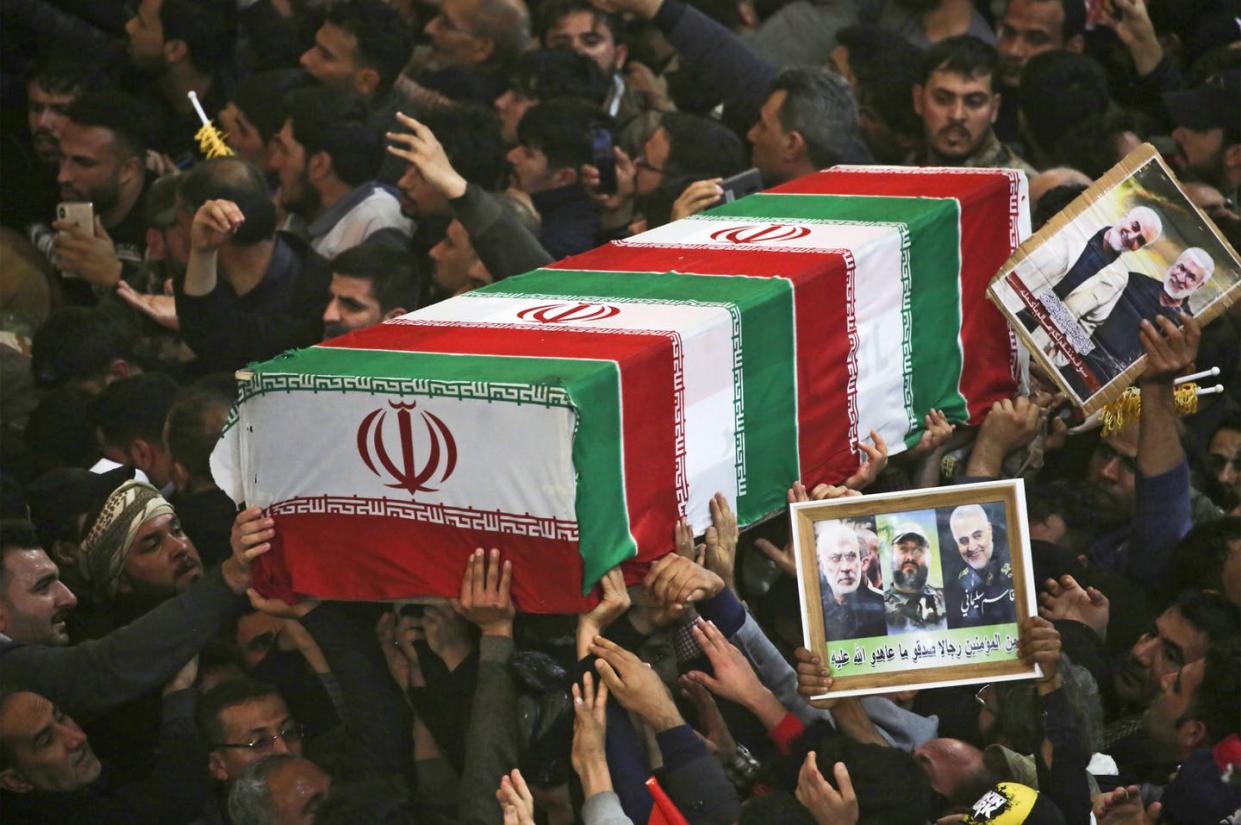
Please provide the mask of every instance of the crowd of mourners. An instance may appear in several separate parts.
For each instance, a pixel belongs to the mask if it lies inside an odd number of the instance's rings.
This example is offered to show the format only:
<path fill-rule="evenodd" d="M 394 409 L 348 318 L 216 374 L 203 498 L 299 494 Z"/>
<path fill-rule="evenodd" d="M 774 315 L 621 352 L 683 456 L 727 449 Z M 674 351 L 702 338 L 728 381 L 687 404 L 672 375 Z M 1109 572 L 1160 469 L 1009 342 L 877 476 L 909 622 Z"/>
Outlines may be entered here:
<path fill-rule="evenodd" d="M 740 532 L 729 501 L 718 495 L 704 537 L 681 526 L 641 581 L 611 570 L 582 616 L 517 614 L 509 585 L 541 574 L 508 562 L 503 547 L 469 555 L 456 599 L 402 605 L 271 600 L 253 590 L 250 569 L 279 529 L 259 508 L 239 509 L 214 483 L 208 458 L 230 411 L 238 369 L 710 208 L 729 178 L 754 166 L 767 187 L 837 164 L 1020 168 L 1027 174 L 1036 229 L 1141 142 L 1154 143 L 1222 236 L 1241 248 L 1241 3 L 1231 0 L 299 0 L 6 0 L 0 10 L 0 243 L 0 823 L 311 823 L 916 825 L 937 822 L 1212 825 L 1241 822 L 1241 302 L 1205 326 L 1190 318 L 1145 331 L 1140 416 L 1115 434 L 1081 427 L 1037 373 L 1021 396 L 995 404 L 977 428 L 929 414 L 921 443 L 890 459 L 881 443 L 854 477 L 807 489 L 790 478 L 790 502 L 1022 476 L 1025 480 L 1038 610 L 1021 623 L 1020 658 L 1039 665 L 1039 678 L 815 701 L 832 684 L 830 662 L 804 648 L 794 560 L 783 518 Z M 916 529 L 887 570 L 870 535 L 843 535 L 850 582 L 891 610 L 943 607 L 919 570 Z M 1224 390 L 1178 419 L 1173 379 L 1211 366 Z M 206 159 L 197 107 L 219 127 L 233 155 Z"/>

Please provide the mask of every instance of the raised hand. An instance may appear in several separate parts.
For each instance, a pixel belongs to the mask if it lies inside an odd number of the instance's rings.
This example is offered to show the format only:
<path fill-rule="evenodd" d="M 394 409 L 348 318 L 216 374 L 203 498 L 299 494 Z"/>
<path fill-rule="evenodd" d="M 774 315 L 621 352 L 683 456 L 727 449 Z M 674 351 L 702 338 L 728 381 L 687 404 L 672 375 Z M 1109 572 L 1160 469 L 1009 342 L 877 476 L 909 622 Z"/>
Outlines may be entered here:
<path fill-rule="evenodd" d="M 798 693 L 808 701 L 814 696 L 818 696 L 830 691 L 833 683 L 830 670 L 820 656 L 803 647 L 799 647 L 794 650 L 795 669 L 797 677 Z M 831 707 L 819 701 L 818 706 L 823 707 Z"/>
<path fill-rule="evenodd" d="M 245 217 L 238 205 L 230 200 L 207 200 L 195 213 L 191 226 L 189 239 L 191 251 L 195 253 L 213 253 L 221 246 L 229 241 L 245 221 Z"/>
<path fill-rule="evenodd" d="M 885 441 L 876 430 L 872 430 L 870 436 L 873 446 L 859 440 L 858 446 L 865 454 L 867 459 L 852 476 L 845 480 L 844 486 L 857 490 L 863 490 L 875 481 L 879 475 L 886 466 L 888 458 L 888 449 Z"/>
<path fill-rule="evenodd" d="M 571 686 L 575 709 L 574 734 L 570 762 L 582 781 L 584 797 L 588 799 L 595 794 L 612 788 L 605 754 L 607 686 L 600 682 L 596 691 L 594 677 L 588 672 L 583 674 L 581 687 L 576 683 Z"/>
<path fill-rule="evenodd" d="M 179 320 L 176 312 L 175 299 L 173 295 L 140 293 L 135 290 L 125 281 L 121 280 L 117 284 L 116 288 L 117 296 L 134 310 L 146 316 L 160 326 L 175 331 L 180 329 Z"/>
<path fill-rule="evenodd" d="M 1099 825 L 1154 825 L 1159 821 L 1162 803 L 1156 802 L 1144 808 L 1139 786 L 1132 786 L 1118 788 L 1110 792 L 1103 793 L 1093 798 L 1092 810 Z"/>
<path fill-rule="evenodd" d="M 271 547 L 271 539 L 275 537 L 274 520 L 265 516 L 261 507 L 254 506 L 239 512 L 235 518 L 230 533 L 230 546 L 233 554 L 221 564 L 221 572 L 230 588 L 236 593 L 240 594 L 246 592 L 250 585 L 249 567 L 253 560 L 269 551 Z"/>
<path fill-rule="evenodd" d="M 918 458 L 928 455 L 936 450 L 952 436 L 956 426 L 949 422 L 942 410 L 932 409 L 924 418 L 924 432 L 918 443 L 907 454 L 912 458 Z"/>
<path fill-rule="evenodd" d="M 656 672 L 636 655 L 603 637 L 597 637 L 590 646 L 590 652 L 597 657 L 595 666 L 600 678 L 614 697 L 626 708 L 639 716 L 658 733 L 685 724 L 672 697 Z"/>
<path fill-rule="evenodd" d="M 729 642 L 712 622 L 699 621 L 692 628 L 693 637 L 707 656 L 714 674 L 695 670 L 685 674 L 691 679 L 707 688 L 714 694 L 738 703 L 759 717 L 769 730 L 780 724 L 786 714 L 786 710 L 770 690 L 762 684 L 749 661 L 741 651 Z"/>
<path fill-rule="evenodd" d="M 1058 581 L 1049 578 L 1045 583 L 1045 590 L 1039 593 L 1039 615 L 1050 621 L 1066 620 L 1079 622 L 1091 628 L 1101 639 L 1105 639 L 1110 613 L 1110 603 L 1106 596 L 1094 587 L 1082 588 L 1072 576 L 1066 574 Z"/>
<path fill-rule="evenodd" d="M 1192 366 L 1197 356 L 1201 333 L 1201 325 L 1191 316 L 1182 313 L 1179 317 L 1182 324 L 1180 328 L 1165 316 L 1157 316 L 1155 325 L 1145 319 L 1141 321 L 1140 338 L 1147 357 L 1146 368 L 1138 380 L 1141 385 L 1171 385 L 1174 379 Z"/>
<path fill-rule="evenodd" d="M 414 118 L 398 112 L 395 118 L 411 132 L 386 132 L 386 138 L 390 142 L 387 148 L 388 152 L 411 163 L 431 187 L 450 200 L 460 197 L 466 192 L 467 182 L 452 166 L 441 144 L 429 128 Z"/>
<path fill-rule="evenodd" d="M 110 287 L 121 281 L 122 265 L 116 254 L 114 243 L 103 226 L 100 218 L 97 214 L 94 218 L 93 232 L 78 228 L 73 222 L 60 220 L 53 223 L 53 227 L 59 231 L 55 241 L 55 252 L 57 264 L 62 271 L 75 273 L 90 283 L 99 286 Z"/>
<path fill-rule="evenodd" d="M 713 696 L 702 684 L 686 674 L 679 677 L 678 682 L 682 689 L 682 695 L 694 703 L 697 710 L 697 722 L 700 735 L 709 749 L 725 759 L 730 759 L 737 753 L 737 744 L 731 733 Z"/>
<path fill-rule="evenodd" d="M 722 198 L 724 193 L 721 187 L 722 178 L 710 178 L 693 182 L 683 190 L 674 203 L 671 210 L 671 220 L 677 220 L 694 215 L 712 206 Z"/>
<path fill-rule="evenodd" d="M 1004 458 L 1011 452 L 1027 445 L 1041 432 L 1048 410 L 1024 395 L 1013 399 L 1005 399 L 995 402 L 981 425 L 969 458 L 967 476 L 995 477 L 1001 475 Z"/>
<path fill-rule="evenodd" d="M 602 597 L 599 603 L 590 611 L 579 615 L 577 633 L 577 650 L 579 660 L 587 654 L 591 642 L 630 608 L 631 601 L 621 568 L 617 566 L 608 571 L 600 581 Z"/>
<path fill-rule="evenodd" d="M 534 801 L 533 796 L 519 770 L 514 768 L 510 773 L 501 777 L 501 784 L 496 793 L 496 797 L 501 806 L 504 825 L 534 825 Z"/>
<path fill-rule="evenodd" d="M 1018 645 L 1018 655 L 1026 664 L 1038 664 L 1044 674 L 1039 688 L 1046 688 L 1045 692 L 1049 692 L 1060 686 L 1058 669 L 1061 656 L 1061 640 L 1059 632 L 1050 621 L 1039 616 L 1030 616 L 1022 623 Z"/>
<path fill-rule="evenodd" d="M 809 751 L 800 771 L 795 796 L 810 812 L 817 825 L 856 825 L 859 818 L 859 806 L 847 768 L 843 762 L 837 762 L 832 768 L 837 787 L 833 787 L 821 774 L 817 765 L 815 751 Z"/>
<path fill-rule="evenodd" d="M 734 578 L 735 572 L 736 552 L 739 535 L 739 530 L 736 516 L 723 493 L 717 492 L 711 500 L 709 505 L 713 525 L 707 529 L 705 537 L 705 549 L 703 561 L 706 568 L 720 577 L 731 590 L 736 590 Z"/>
<path fill-rule="evenodd" d="M 478 547 L 469 559 L 463 576 L 459 598 L 452 601 L 454 609 L 469 621 L 479 627 L 484 636 L 500 636 L 511 637 L 515 610 L 511 597 L 512 562 L 505 559 L 501 565 L 499 549 L 491 549 L 489 562 L 484 550 Z"/>
<path fill-rule="evenodd" d="M 584 164 L 579 169 L 579 179 L 587 194 L 607 210 L 614 213 L 620 210 L 635 196 L 637 167 L 634 161 L 618 146 L 613 146 L 614 166 L 617 183 L 616 191 L 609 194 L 599 193 L 600 175 L 598 168 L 591 164 Z"/>
<path fill-rule="evenodd" d="M 651 566 L 643 583 L 656 601 L 663 604 L 683 604 L 712 598 L 724 588 L 724 581 L 716 574 L 690 560 L 675 554 L 670 554 L 659 559 Z"/>

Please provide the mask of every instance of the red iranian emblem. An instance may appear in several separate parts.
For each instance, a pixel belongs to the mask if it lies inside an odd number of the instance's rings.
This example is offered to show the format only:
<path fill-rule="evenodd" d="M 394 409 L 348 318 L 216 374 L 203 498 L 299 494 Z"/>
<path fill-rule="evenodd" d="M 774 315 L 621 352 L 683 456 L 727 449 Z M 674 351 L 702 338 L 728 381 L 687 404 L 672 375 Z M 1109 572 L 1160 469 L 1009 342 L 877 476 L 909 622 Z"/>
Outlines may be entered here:
<path fill-rule="evenodd" d="M 457 459 L 457 449 L 454 437 L 440 418 L 424 410 L 419 412 L 425 428 L 426 460 L 420 463 L 417 459 L 416 440 L 413 414 L 416 403 L 389 402 L 389 406 L 396 411 L 396 428 L 400 443 L 400 455 L 395 462 L 384 444 L 386 410 L 381 408 L 373 411 L 364 418 L 357 431 L 357 448 L 368 469 L 378 477 L 394 479 L 387 487 L 404 489 L 414 495 L 421 491 L 435 492 L 437 488 L 427 486 L 430 481 L 440 485 L 449 478 L 455 470 Z"/>
<path fill-rule="evenodd" d="M 811 233 L 810 227 L 778 224 L 769 224 L 765 225 L 747 225 L 727 227 L 716 231 L 710 235 L 711 239 L 718 241 L 726 241 L 736 244 L 765 243 L 777 243 L 797 240 L 805 237 Z"/>
<path fill-rule="evenodd" d="M 543 324 L 595 321 L 610 318 L 620 313 L 620 308 L 611 305 L 580 302 L 575 304 L 559 303 L 548 304 L 527 308 L 517 313 L 517 317 L 523 320 L 533 320 Z"/>

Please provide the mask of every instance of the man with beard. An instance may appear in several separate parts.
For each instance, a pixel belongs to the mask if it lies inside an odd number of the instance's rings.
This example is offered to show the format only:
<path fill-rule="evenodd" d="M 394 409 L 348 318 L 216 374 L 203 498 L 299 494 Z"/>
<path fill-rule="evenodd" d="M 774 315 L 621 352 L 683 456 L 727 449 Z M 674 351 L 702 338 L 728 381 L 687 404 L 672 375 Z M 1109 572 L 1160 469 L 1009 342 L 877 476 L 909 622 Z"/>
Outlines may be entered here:
<path fill-rule="evenodd" d="M 995 48 L 969 34 L 941 40 L 924 53 L 922 67 L 922 82 L 913 88 L 913 106 L 923 122 L 925 146 L 910 160 L 914 165 L 931 166 L 991 167 L 1019 168 L 1032 178 L 1037 172 L 996 137 L 993 126 L 998 116 L 1001 98 L 995 87 L 997 56 Z"/>
<path fill-rule="evenodd" d="M 968 504 L 955 508 L 949 518 L 950 531 L 965 566 L 959 574 L 952 594 L 951 627 L 973 627 L 1016 622 L 1015 599 L 1011 565 L 1006 547 L 997 548 L 992 523 L 983 507 L 977 504 Z"/>
<path fill-rule="evenodd" d="M 892 565 L 893 583 L 884 595 L 886 624 L 890 633 L 900 633 L 927 630 L 946 630 L 947 611 L 942 589 L 927 585 L 930 544 L 924 532 L 917 524 L 910 522 L 899 527 L 892 544 Z"/>
<path fill-rule="evenodd" d="M 1241 197 L 1241 68 L 1236 68 L 1212 76 L 1196 89 L 1164 94 L 1164 101 L 1177 126 L 1172 135 L 1180 148 L 1183 168 L 1219 189 L 1235 202 Z"/>
<path fill-rule="evenodd" d="M 996 48 L 999 55 L 996 78 L 1003 95 L 995 131 L 1002 141 L 1013 141 L 1018 138 L 1019 122 L 1019 98 L 1022 70 L 1032 57 L 1048 51 L 1063 50 L 1081 54 L 1085 45 L 1086 6 L 1079 0 L 1010 0 L 998 25 Z"/>
<path fill-rule="evenodd" d="M 131 65 L 150 80 L 151 97 L 160 104 L 158 135 L 154 139 L 154 148 L 178 160 L 194 157 L 197 147 L 196 134 L 202 124 L 187 94 L 194 91 L 206 112 L 218 112 L 230 99 L 232 78 L 232 45 L 236 36 L 223 4 L 190 0 L 142 0 L 133 7 L 134 13 L 125 26 Z"/>
<path fill-rule="evenodd" d="M 59 198 L 56 176 L 60 158 L 60 137 L 67 120 L 68 107 L 84 89 L 94 89 L 95 69 L 85 64 L 59 60 L 45 61 L 35 65 L 26 84 L 26 120 L 19 128 L 16 117 L 5 121 L 3 150 L 0 154 L 0 178 L 6 182 L 0 193 L 0 224 L 23 232 L 30 224 L 48 220 Z"/>
<path fill-rule="evenodd" d="M 353 91 L 329 87 L 300 89 L 288 97 L 288 116 L 274 139 L 270 162 L 280 181 L 278 200 L 284 209 L 306 222 L 304 234 L 317 254 L 328 258 L 370 239 L 404 248 L 413 230 L 410 220 L 402 215 L 399 201 L 375 180 L 383 156 L 381 137 L 369 123 L 366 102 Z"/>
<path fill-rule="evenodd" d="M 408 253 L 399 250 L 364 244 L 343 252 L 330 262 L 331 280 L 329 287 L 330 299 L 323 315 L 323 335 L 325 340 L 368 327 L 410 312 L 419 305 L 418 281 L 412 258 Z"/>
<path fill-rule="evenodd" d="M 1168 269 L 1162 282 L 1143 273 L 1106 270 L 1075 289 L 1064 301 L 1084 333 L 1090 337 L 1095 346 L 1085 357 L 1086 364 L 1102 384 L 1112 379 L 1140 356 L 1139 324 L 1144 320 L 1151 321 L 1159 315 L 1174 321 L 1183 313 L 1189 313 L 1188 299 L 1210 279 L 1216 265 L 1210 255 L 1202 248 L 1192 247 L 1183 251 Z M 1064 367 L 1061 372 L 1084 392 L 1079 376 L 1070 368 Z"/>
<path fill-rule="evenodd" d="M 144 194 L 148 182 L 145 168 L 146 136 L 142 130 L 148 114 L 138 102 L 117 92 L 102 91 L 78 97 L 69 107 L 60 142 L 61 157 L 57 181 L 61 201 L 93 203 L 94 230 L 79 228 L 67 221 L 55 221 L 51 227 L 57 231 L 50 253 L 61 274 L 61 286 L 69 303 L 92 305 L 96 302 L 94 290 L 112 290 L 123 277 L 132 277 L 143 261 L 145 246 Z"/>
<path fill-rule="evenodd" d="M 841 521 L 829 521 L 815 525 L 817 555 L 821 581 L 822 604 L 827 640 L 836 641 L 887 635 L 884 620 L 884 596 L 863 584 L 860 543 L 852 527 Z"/>

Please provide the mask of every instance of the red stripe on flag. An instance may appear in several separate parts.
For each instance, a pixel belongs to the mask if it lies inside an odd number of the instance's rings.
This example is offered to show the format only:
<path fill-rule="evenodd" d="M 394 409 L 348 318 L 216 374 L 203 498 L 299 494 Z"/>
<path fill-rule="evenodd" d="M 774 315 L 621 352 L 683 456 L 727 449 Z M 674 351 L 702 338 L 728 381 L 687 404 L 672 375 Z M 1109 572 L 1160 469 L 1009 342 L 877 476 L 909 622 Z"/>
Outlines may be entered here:
<path fill-rule="evenodd" d="M 840 483 L 858 469 L 857 441 L 856 380 L 850 378 L 850 363 L 855 366 L 856 333 L 850 337 L 849 283 L 852 279 L 852 257 L 838 252 L 787 252 L 749 248 L 742 250 L 664 247 L 613 243 L 551 264 L 549 268 L 591 271 L 675 273 L 706 275 L 782 277 L 793 282 L 797 357 L 799 450 L 802 480 L 807 484 Z"/>
<path fill-rule="evenodd" d="M 583 566 L 576 542 L 481 529 L 467 529 L 446 524 L 416 523 L 397 517 L 355 514 L 345 518 L 329 513 L 276 513 L 276 551 L 284 556 L 292 577 L 292 589 L 298 593 L 332 599 L 382 601 L 421 595 L 458 596 L 465 566 L 473 547 L 498 547 L 513 564 L 512 593 L 519 611 L 539 613 L 577 613 L 589 608 L 593 599 L 580 596 Z"/>
<path fill-rule="evenodd" d="M 534 327 L 527 329 L 498 329 L 472 325 L 440 326 L 385 324 L 322 345 L 352 348 L 487 355 L 597 359 L 617 362 L 620 370 L 624 444 L 625 486 L 631 533 L 637 543 L 639 560 L 652 560 L 670 551 L 674 527 L 680 516 L 677 505 L 678 475 L 678 448 L 684 452 L 684 433 L 677 433 L 674 357 L 671 340 L 664 334 L 612 334 Z M 575 589 L 580 592 L 580 577 Z"/>
<path fill-rule="evenodd" d="M 822 194 L 956 198 L 960 204 L 962 267 L 961 275 L 963 368 L 960 388 L 968 401 L 971 423 L 978 424 L 995 401 L 1014 396 L 1017 386 L 1016 340 L 997 307 L 986 298 L 986 288 L 1019 243 L 1017 232 L 1019 190 L 1015 178 L 1003 171 L 924 172 L 875 170 L 831 170 L 804 177 L 766 191 L 770 194 Z"/>

